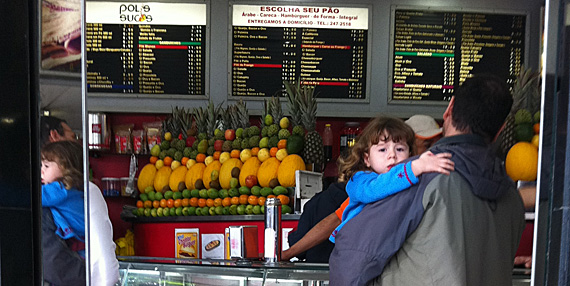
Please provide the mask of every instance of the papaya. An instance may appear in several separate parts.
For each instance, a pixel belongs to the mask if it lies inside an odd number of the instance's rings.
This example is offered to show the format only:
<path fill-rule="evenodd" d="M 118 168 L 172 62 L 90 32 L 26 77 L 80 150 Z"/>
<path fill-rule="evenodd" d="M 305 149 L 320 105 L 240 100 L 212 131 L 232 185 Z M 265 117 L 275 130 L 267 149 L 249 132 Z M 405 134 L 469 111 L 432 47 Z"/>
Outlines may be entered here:
<path fill-rule="evenodd" d="M 206 166 L 204 163 L 197 163 L 193 165 L 188 170 L 185 176 L 185 182 L 186 188 L 191 189 L 195 189 L 195 184 L 196 180 L 201 179 L 202 179 L 203 173 Z"/>
<path fill-rule="evenodd" d="M 154 181 L 154 187 L 157 193 L 158 192 L 162 192 L 164 191 L 164 187 L 168 187 L 169 183 L 169 179 L 172 172 L 172 169 L 168 166 L 162 166 L 157 172 Z"/>
<path fill-rule="evenodd" d="M 156 174 L 157 170 L 154 164 L 148 163 L 141 170 L 139 176 L 137 180 L 137 187 L 140 193 L 145 193 L 145 189 L 149 186 L 153 186 L 154 179 Z"/>
<path fill-rule="evenodd" d="M 264 161 L 259 168 L 257 173 L 258 183 L 261 187 L 269 187 L 270 183 L 273 179 L 277 179 L 278 169 L 279 169 L 280 161 L 274 157 L 271 157 Z"/>
<path fill-rule="evenodd" d="M 278 175 L 278 180 L 280 185 L 284 187 L 294 187 L 296 182 L 295 178 L 295 174 L 297 170 L 305 170 L 305 164 L 302 158 L 296 154 L 292 154 L 285 157 L 281 162 L 279 166 Z"/>
<path fill-rule="evenodd" d="M 172 171 L 172 172 L 169 179 L 169 186 L 172 191 L 177 192 L 179 191 L 179 187 L 180 183 L 184 183 L 185 181 L 185 176 L 187 172 L 187 168 L 185 166 L 181 166 Z"/>
<path fill-rule="evenodd" d="M 212 177 L 211 175 L 213 170 L 219 171 L 221 167 L 222 164 L 218 160 L 214 160 L 206 166 L 203 173 L 202 180 L 206 189 L 210 189 L 211 188 L 210 183 L 212 181 Z"/>
<path fill-rule="evenodd" d="M 239 178 L 239 182 L 241 186 L 245 186 L 246 185 L 245 181 L 246 177 L 250 175 L 254 175 L 257 176 L 257 174 L 258 170 L 261 165 L 261 161 L 256 157 L 252 157 L 248 159 L 247 159 L 240 171 Z"/>
<path fill-rule="evenodd" d="M 219 176 L 219 180 L 221 188 L 225 189 L 229 189 L 231 188 L 230 183 L 231 178 L 232 180 L 232 170 L 235 168 L 242 169 L 240 168 L 244 165 L 240 159 L 234 158 L 230 158 L 223 163 L 220 169 Z"/>

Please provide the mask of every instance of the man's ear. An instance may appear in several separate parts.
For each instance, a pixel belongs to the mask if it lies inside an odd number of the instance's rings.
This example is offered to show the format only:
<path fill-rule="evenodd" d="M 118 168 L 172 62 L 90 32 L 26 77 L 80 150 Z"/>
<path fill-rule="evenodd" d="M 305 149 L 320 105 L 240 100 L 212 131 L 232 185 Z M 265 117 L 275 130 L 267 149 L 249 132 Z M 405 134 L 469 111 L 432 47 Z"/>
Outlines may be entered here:
<path fill-rule="evenodd" d="M 50 130 L 50 134 L 49 139 L 50 142 L 55 142 L 60 140 L 61 136 L 57 131 L 58 130 L 52 129 L 54 130 Z"/>
<path fill-rule="evenodd" d="M 452 111 L 453 111 L 454 101 L 455 97 L 453 96 L 450 101 L 443 115 L 443 120 L 445 121 L 451 119 Z"/>

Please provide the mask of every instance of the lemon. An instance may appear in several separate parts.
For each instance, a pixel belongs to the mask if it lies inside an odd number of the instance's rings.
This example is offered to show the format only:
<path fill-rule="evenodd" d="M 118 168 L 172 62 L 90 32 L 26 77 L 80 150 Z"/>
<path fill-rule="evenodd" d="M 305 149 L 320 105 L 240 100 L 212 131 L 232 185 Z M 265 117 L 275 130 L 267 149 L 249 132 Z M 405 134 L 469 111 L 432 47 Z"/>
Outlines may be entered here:
<path fill-rule="evenodd" d="M 288 154 L 286 149 L 279 149 L 276 154 L 276 158 L 280 161 L 281 161 L 286 157 L 287 157 Z"/>
<path fill-rule="evenodd" d="M 280 121 L 279 124 L 282 129 L 287 129 L 289 127 L 290 123 L 288 118 L 287 117 L 283 117 Z"/>
<path fill-rule="evenodd" d="M 240 159 L 242 162 L 246 162 L 250 157 L 251 159 L 252 154 L 251 149 L 245 149 L 241 151 L 240 155 Z"/>
<path fill-rule="evenodd" d="M 521 181 L 532 181 L 536 180 L 537 176 L 538 154 L 538 150 L 536 146 L 528 142 L 520 142 L 513 145 L 507 154 L 505 162 L 506 172 L 513 181 L 523 180 Z"/>
<path fill-rule="evenodd" d="M 204 162 L 207 167 L 211 162 L 215 161 L 214 160 L 213 156 L 208 156 L 206 157 Z"/>
<path fill-rule="evenodd" d="M 192 167 L 195 163 L 196 165 L 196 160 L 192 159 L 188 159 L 190 160 L 187 160 L 186 165 L 187 169 L 191 169 L 189 168 Z"/>
<path fill-rule="evenodd" d="M 222 162 L 222 164 L 230 158 L 230 153 L 228 152 L 222 152 L 220 155 L 219 160 L 221 164 Z"/>
<path fill-rule="evenodd" d="M 263 148 L 258 151 L 257 158 L 262 162 L 263 162 L 269 158 L 270 156 L 269 150 L 267 148 Z"/>
<path fill-rule="evenodd" d="M 170 141 L 172 139 L 172 135 L 171 132 L 167 132 L 164 134 L 164 138 L 166 141 Z"/>
<path fill-rule="evenodd" d="M 164 166 L 164 161 L 160 159 L 156 161 L 155 166 L 157 170 Z"/>
<path fill-rule="evenodd" d="M 172 161 L 171 165 L 171 169 L 174 170 L 179 167 L 181 166 L 181 162 L 176 160 L 175 160 L 173 161 Z"/>

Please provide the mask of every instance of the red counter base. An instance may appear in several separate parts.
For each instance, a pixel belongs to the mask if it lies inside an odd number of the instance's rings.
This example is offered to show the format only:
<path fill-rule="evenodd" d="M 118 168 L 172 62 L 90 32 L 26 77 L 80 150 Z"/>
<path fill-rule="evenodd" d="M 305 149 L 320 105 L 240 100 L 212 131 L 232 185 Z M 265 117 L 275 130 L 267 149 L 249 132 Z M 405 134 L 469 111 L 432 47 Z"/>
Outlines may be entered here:
<path fill-rule="evenodd" d="M 175 258 L 175 228 L 199 228 L 200 234 L 224 234 L 225 228 L 229 226 L 254 225 L 258 226 L 258 248 L 262 253 L 264 242 L 264 221 L 221 221 L 217 222 L 206 221 L 202 222 L 174 222 L 170 223 L 166 222 L 156 223 L 133 223 L 135 242 L 135 253 L 137 256 L 162 257 Z M 282 228 L 297 228 L 298 220 L 292 220 L 290 221 L 282 221 Z"/>

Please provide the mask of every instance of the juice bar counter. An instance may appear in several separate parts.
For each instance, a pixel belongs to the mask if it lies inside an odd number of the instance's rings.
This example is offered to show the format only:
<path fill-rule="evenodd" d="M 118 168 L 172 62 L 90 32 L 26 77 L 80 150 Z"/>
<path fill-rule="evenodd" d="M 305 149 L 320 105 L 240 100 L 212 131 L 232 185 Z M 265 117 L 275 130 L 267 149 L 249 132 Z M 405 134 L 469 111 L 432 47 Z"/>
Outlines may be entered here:
<path fill-rule="evenodd" d="M 276 285 L 283 286 L 328 285 L 328 264 L 300 263 L 282 262 L 276 265 L 267 265 L 261 261 L 249 261 L 241 262 L 233 260 L 153 258 L 149 257 L 119 257 L 119 262 L 121 281 L 120 285 L 134 285 L 138 286 L 157 285 L 195 285 L 254 286 Z M 512 286 L 525 286 L 530 285 L 530 273 L 528 269 L 514 269 Z"/>
<path fill-rule="evenodd" d="M 249 262 L 251 261 L 240 262 L 225 260 L 181 259 L 172 259 L 141 257 L 120 257 L 120 267 L 121 285 L 134 285 L 138 286 L 155 285 L 178 285 L 187 286 L 194 285 L 255 286 L 271 285 L 288 286 L 317 285 L 328 285 L 328 264 L 296 263 L 282 262 L 277 265 L 266 265 L 261 261 Z"/>

